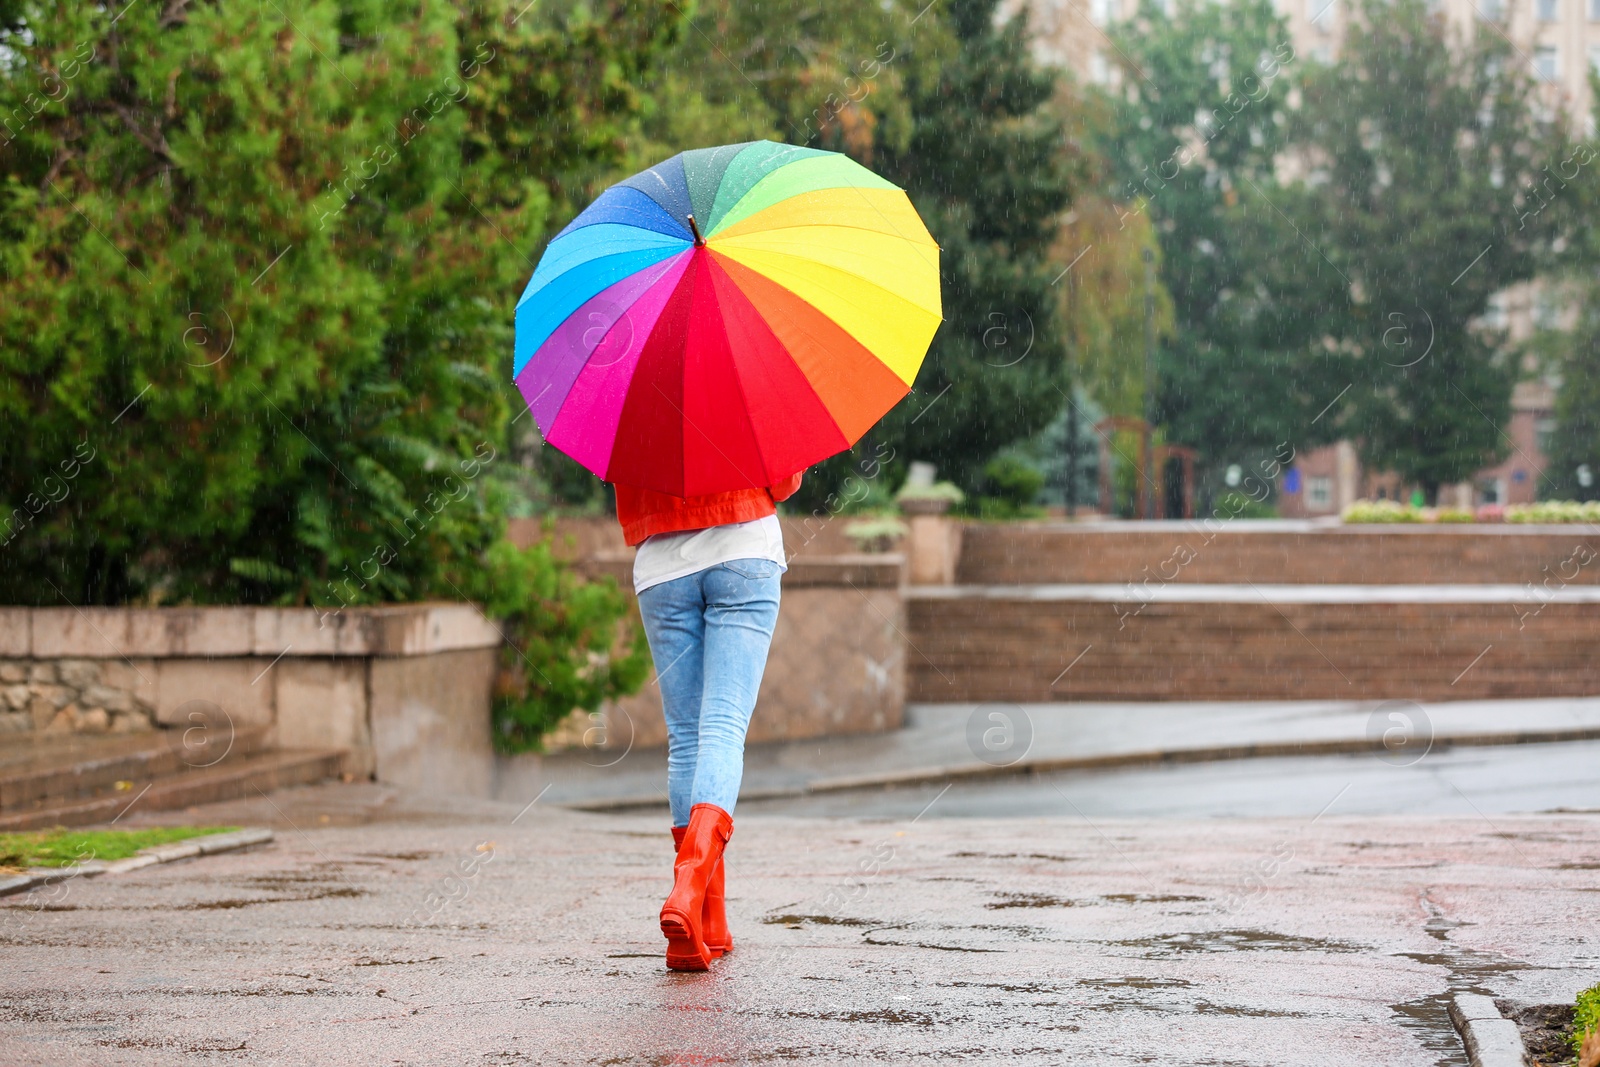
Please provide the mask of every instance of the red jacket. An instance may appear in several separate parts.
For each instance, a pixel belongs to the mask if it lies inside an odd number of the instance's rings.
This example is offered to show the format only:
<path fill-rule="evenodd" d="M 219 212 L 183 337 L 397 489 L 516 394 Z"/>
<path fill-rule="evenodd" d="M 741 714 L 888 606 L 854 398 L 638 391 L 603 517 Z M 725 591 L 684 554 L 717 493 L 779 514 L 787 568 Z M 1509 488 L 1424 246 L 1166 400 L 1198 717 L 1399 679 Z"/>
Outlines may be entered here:
<path fill-rule="evenodd" d="M 615 485 L 617 515 L 627 544 L 634 547 L 652 535 L 749 521 L 776 514 L 776 503 L 792 496 L 801 484 L 802 473 L 797 473 L 769 488 L 749 489 L 684 498 L 646 489 Z"/>

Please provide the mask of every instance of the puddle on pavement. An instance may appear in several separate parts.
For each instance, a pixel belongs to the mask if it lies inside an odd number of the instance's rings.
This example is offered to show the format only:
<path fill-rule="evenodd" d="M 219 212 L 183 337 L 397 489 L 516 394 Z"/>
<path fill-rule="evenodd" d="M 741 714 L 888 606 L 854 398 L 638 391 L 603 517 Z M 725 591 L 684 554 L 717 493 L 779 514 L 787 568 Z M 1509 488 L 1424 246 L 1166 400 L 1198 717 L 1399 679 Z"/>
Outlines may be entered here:
<path fill-rule="evenodd" d="M 1316 952 L 1347 953 L 1361 951 L 1361 946 L 1336 940 L 1305 937 L 1260 930 L 1234 929 L 1210 931 L 1173 933 L 1156 937 L 1110 941 L 1105 944 L 1121 947 L 1139 949 L 1146 958 L 1167 958 L 1187 953 L 1206 952 Z"/>
<path fill-rule="evenodd" d="M 989 909 L 996 910 L 1015 908 L 1052 908 L 1091 905 L 1097 902 L 1117 904 L 1150 904 L 1204 902 L 1209 898 L 1193 895 L 1163 894 L 1134 894 L 1130 893 L 1108 894 L 1082 901 L 1040 893 L 1005 892 L 997 894 L 999 899 L 984 906 Z"/>
<path fill-rule="evenodd" d="M 1106 989 L 1127 988 L 1145 990 L 1154 990 L 1192 987 L 1193 983 L 1187 980 L 1178 978 L 1159 978 L 1139 976 L 1128 976 L 1120 978 L 1080 979 L 1077 985 Z"/>
<path fill-rule="evenodd" d="M 1397 1014 L 1401 1026 L 1411 1031 L 1424 1048 L 1438 1055 L 1434 1067 L 1468 1067 L 1469 1061 L 1460 1037 L 1449 1017 L 1448 1008 L 1455 993 L 1466 992 L 1494 995 L 1485 980 L 1510 972 L 1531 969 L 1528 964 L 1495 956 L 1449 941 L 1450 931 L 1470 923 L 1449 919 L 1438 905 L 1424 894 L 1421 902 L 1430 915 L 1423 929 L 1440 944 L 1439 951 L 1431 953 L 1396 953 L 1403 957 L 1447 971 L 1447 990 L 1437 994 L 1389 1007 Z"/>
<path fill-rule="evenodd" d="M 1076 902 L 1070 899 L 1037 893 L 1002 893 L 999 900 L 986 904 L 985 907 L 992 910 L 1015 908 L 1053 908 L 1074 906 Z"/>
<path fill-rule="evenodd" d="M 353 967 L 379 967 L 413 965 L 426 963 L 444 959 L 443 955 L 419 959 L 401 960 L 379 960 L 368 957 L 354 962 Z"/>
<path fill-rule="evenodd" d="M 1055 985 L 1039 983 L 1027 983 L 1021 984 L 998 982 L 959 981 L 939 982 L 939 985 L 954 988 L 974 988 L 995 989 L 1012 993 L 1021 993 L 1036 996 L 1040 995 L 1063 996 L 1070 991 L 1066 988 Z"/>
<path fill-rule="evenodd" d="M 340 886 L 324 888 L 318 891 L 291 896 L 262 897 L 258 898 L 230 898 L 177 905 L 163 905 L 152 910 L 229 910 L 264 904 L 284 902 L 304 902 L 329 898 L 346 898 L 366 896 L 366 891 L 349 887 Z"/>
<path fill-rule="evenodd" d="M 1082 858 L 1042 853 L 996 853 L 973 851 L 959 851 L 951 854 L 952 858 L 1016 859 L 1031 859 L 1052 862 L 1069 863 L 1082 862 Z"/>
<path fill-rule="evenodd" d="M 762 919 L 763 924 L 798 927 L 805 924 L 856 927 L 867 927 L 882 926 L 881 921 L 811 914 L 786 914 L 777 916 L 767 916 Z"/>
<path fill-rule="evenodd" d="M 828 1011 L 816 1012 L 790 1011 L 781 1013 L 784 1017 L 848 1023 L 887 1023 L 895 1025 L 912 1025 L 932 1028 L 937 1020 L 932 1013 L 900 1009 L 880 1009 L 868 1011 L 858 1010 L 832 1012 Z"/>
<path fill-rule="evenodd" d="M 374 852 L 360 853 L 359 855 L 372 858 L 411 862 L 424 860 L 436 857 L 442 853 L 431 851 L 404 851 L 400 852 Z"/>
<path fill-rule="evenodd" d="M 920 948 L 941 951 L 975 953 L 1004 953 L 1006 949 L 915 940 L 899 940 L 876 938 L 872 935 L 899 930 L 907 932 L 910 937 L 936 935 L 940 932 L 935 928 L 919 928 L 910 923 L 881 926 L 863 933 L 862 939 L 865 944 L 884 947 Z M 1017 927 L 958 927 L 956 933 L 970 933 L 1000 931 L 1016 933 Z"/>

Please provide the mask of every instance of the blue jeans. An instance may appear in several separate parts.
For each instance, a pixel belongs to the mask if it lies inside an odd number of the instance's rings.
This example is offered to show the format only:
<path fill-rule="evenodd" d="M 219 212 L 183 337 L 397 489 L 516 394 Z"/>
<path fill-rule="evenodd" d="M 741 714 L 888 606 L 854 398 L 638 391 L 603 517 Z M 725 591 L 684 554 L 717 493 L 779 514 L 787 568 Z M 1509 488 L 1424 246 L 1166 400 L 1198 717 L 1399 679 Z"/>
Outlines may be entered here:
<path fill-rule="evenodd" d="M 644 626 L 655 663 L 668 732 L 668 790 L 674 827 L 687 825 L 693 804 L 711 803 L 732 814 L 742 778 L 744 742 L 764 670 L 779 607 L 780 571 L 776 562 L 740 558 L 644 590 L 638 597 Z"/>

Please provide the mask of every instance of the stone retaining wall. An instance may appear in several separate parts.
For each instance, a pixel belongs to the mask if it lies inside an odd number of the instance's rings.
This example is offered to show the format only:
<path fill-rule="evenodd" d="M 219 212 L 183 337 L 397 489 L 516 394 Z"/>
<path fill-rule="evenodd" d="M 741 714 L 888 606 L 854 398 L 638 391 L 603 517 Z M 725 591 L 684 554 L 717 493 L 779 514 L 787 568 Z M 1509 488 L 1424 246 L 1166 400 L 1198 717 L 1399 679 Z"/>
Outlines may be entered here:
<path fill-rule="evenodd" d="M 793 558 L 783 579 L 779 617 L 748 738 L 751 743 L 892 730 L 902 725 L 905 699 L 905 649 L 904 558 L 894 553 Z M 590 716 L 576 716 L 558 740 L 585 747 L 609 750 L 665 745 L 666 735 L 659 688 L 648 682 L 642 691 Z M 624 590 L 631 590 L 632 550 L 602 554 L 580 564 L 587 573 L 612 575 Z"/>
<path fill-rule="evenodd" d="M 483 796 L 491 793 L 493 765 L 489 709 L 502 635 L 473 605 L 446 603 L 350 608 L 337 612 L 282 608 L 0 608 L 0 728 L 10 737 L 165 729 L 265 730 L 267 744 L 286 749 L 344 749 L 351 772 L 398 784 Z"/>
<path fill-rule="evenodd" d="M 0 734 L 39 732 L 52 733 L 138 732 L 152 729 L 155 705 L 150 693 L 139 685 L 133 668 L 124 663 L 81 659 L 44 660 L 0 659 Z"/>

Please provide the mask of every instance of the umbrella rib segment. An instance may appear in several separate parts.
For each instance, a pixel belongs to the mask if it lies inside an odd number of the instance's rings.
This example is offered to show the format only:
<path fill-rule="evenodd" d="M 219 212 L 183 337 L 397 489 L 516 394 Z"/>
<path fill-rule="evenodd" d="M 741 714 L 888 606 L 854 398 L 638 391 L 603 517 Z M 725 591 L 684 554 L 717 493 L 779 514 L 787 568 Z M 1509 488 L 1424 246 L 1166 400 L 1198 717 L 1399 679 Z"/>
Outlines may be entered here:
<path fill-rule="evenodd" d="M 741 257 L 730 258 L 791 293 L 816 309 L 859 343 L 909 385 L 942 318 L 939 314 L 860 277 L 824 264 L 817 264 L 792 256 L 774 254 L 774 258 L 823 268 L 823 277 L 805 271 L 789 270 L 790 276 L 803 284 L 799 288 L 764 268 L 771 266 L 782 268 L 787 264 L 753 263 Z M 899 319 L 884 314 L 884 309 L 908 308 Z M 848 279 L 851 288 L 843 291 L 838 284 L 840 278 Z M 827 296 L 831 309 L 818 303 L 817 296 Z M 904 363 L 911 376 L 895 367 Z M 842 321 L 835 312 L 848 313 L 846 321 Z"/>
<path fill-rule="evenodd" d="M 776 281 L 718 253 L 715 260 L 790 355 L 801 374 L 841 430 L 846 448 L 852 445 L 907 393 L 910 385 L 887 364 L 819 308 Z"/>
<path fill-rule="evenodd" d="M 836 272 L 870 286 L 934 315 L 942 314 L 942 303 L 937 276 L 932 279 L 934 300 L 940 300 L 940 307 L 931 307 L 928 302 L 884 284 L 890 275 L 901 281 L 890 249 L 861 247 L 853 256 L 837 245 L 829 245 L 818 238 L 811 243 L 812 252 L 805 254 L 790 247 L 773 247 L 759 240 L 761 235 L 746 235 L 732 240 L 742 243 L 723 245 L 718 252 L 758 270 L 744 256 L 780 258 L 794 264 L 803 264 Z M 897 240 L 877 231 L 869 231 L 886 242 Z M 844 258 L 849 262 L 836 262 L 831 256 Z"/>
<path fill-rule="evenodd" d="M 882 211 L 877 205 L 872 202 L 871 198 L 865 195 L 865 189 L 875 187 L 850 185 L 831 185 L 803 191 L 793 194 L 763 208 L 760 210 L 765 210 L 796 196 L 811 192 L 835 189 L 854 189 L 866 204 L 877 214 L 884 219 L 884 221 L 889 227 L 889 231 L 903 240 L 911 241 Z M 723 219 L 735 214 L 740 204 L 757 190 L 759 186 L 773 175 L 778 173 L 786 167 L 802 161 L 800 160 L 794 160 L 781 166 L 768 174 L 743 194 L 722 216 Z M 937 260 L 929 260 L 924 249 L 921 253 L 925 261 L 930 266 L 937 270 L 938 267 Z M 752 217 L 760 212 L 752 212 L 751 215 L 738 219 L 736 223 L 745 221 L 746 218 Z M 720 220 L 716 229 L 722 229 L 724 224 Z M 904 189 L 897 186 L 893 187 L 904 193 Z M 938 248 L 937 243 L 935 242 L 933 247 Z M 909 194 L 906 195 L 909 203 Z M 866 173 L 872 174 L 871 170 Z M 913 204 L 913 211 L 916 206 Z M 866 167 L 861 169 L 865 171 Z M 924 233 L 926 229 L 924 225 Z"/>
<path fill-rule="evenodd" d="M 740 286 L 737 278 L 726 267 L 719 255 L 713 255 L 712 264 L 760 323 L 777 349 L 790 364 L 845 449 L 853 446 L 849 436 L 821 395 L 801 364 L 755 299 Z M 767 474 L 771 476 L 774 465 L 767 453 L 760 436 L 752 427 L 758 452 L 762 457 Z M 734 369 L 741 396 L 745 401 L 744 410 L 751 410 L 738 358 L 734 358 Z"/>
<path fill-rule="evenodd" d="M 627 298 L 627 305 L 608 326 L 598 341 L 583 354 L 582 362 L 567 385 L 547 436 L 555 446 L 604 479 L 616 446 L 621 413 L 644 352 L 663 320 L 663 313 L 687 265 L 672 259 L 650 280 L 643 290 Z M 575 425 L 562 417 L 566 399 L 574 393 L 590 397 L 589 418 L 578 418 Z M 615 389 L 615 404 L 595 402 Z M 597 433 L 595 426 L 605 426 L 610 433 Z M 595 362 L 604 352 L 607 356 L 604 363 Z M 618 330 L 628 330 L 626 338 L 620 337 Z M 619 352 L 616 342 L 625 341 Z"/>
<path fill-rule="evenodd" d="M 691 269 L 696 272 L 695 303 L 707 335 L 698 337 L 692 331 L 684 354 L 682 387 L 685 421 L 697 431 L 746 483 L 753 487 L 770 485 L 769 471 L 743 383 L 738 373 L 738 361 L 733 351 L 734 338 L 729 328 L 730 309 L 724 307 L 716 277 L 719 270 L 709 253 L 696 251 Z M 743 454 L 746 441 L 758 467 L 759 478 L 752 478 L 745 466 L 735 462 L 704 427 L 693 421 L 688 412 L 691 408 L 711 417 L 713 428 L 720 424 L 730 431 L 723 436 L 729 446 Z M 731 406 L 731 416 L 725 416 L 715 407 L 706 410 L 705 401 L 714 383 L 727 381 L 730 377 L 735 397 L 725 399 Z M 690 451 L 685 429 L 684 451 L 686 470 Z M 688 490 L 689 479 L 686 474 L 685 496 L 693 495 Z"/>
<path fill-rule="evenodd" d="M 679 415 L 684 426 L 691 427 L 704 438 L 708 444 L 722 456 L 724 460 L 753 486 L 763 484 L 759 479 L 751 478 L 747 471 L 724 452 L 708 434 L 703 430 L 662 390 L 658 384 L 651 383 L 658 393 L 674 410 Z"/>
<path fill-rule="evenodd" d="M 739 412 L 749 430 L 750 438 L 765 476 L 763 484 L 770 485 L 772 481 L 759 435 L 750 420 L 749 398 L 746 392 L 737 360 L 732 353 L 732 339 L 727 336 L 727 326 L 723 313 L 721 297 L 711 273 L 714 265 L 707 253 L 700 253 L 707 256 L 706 275 L 710 296 L 716 307 L 724 338 L 729 347 L 729 361 L 734 384 L 740 397 Z M 744 469 L 729 459 L 730 464 L 749 480 Z M 704 432 L 696 424 L 695 430 L 705 436 Z M 688 359 L 685 363 L 685 375 L 687 380 Z"/>

